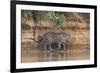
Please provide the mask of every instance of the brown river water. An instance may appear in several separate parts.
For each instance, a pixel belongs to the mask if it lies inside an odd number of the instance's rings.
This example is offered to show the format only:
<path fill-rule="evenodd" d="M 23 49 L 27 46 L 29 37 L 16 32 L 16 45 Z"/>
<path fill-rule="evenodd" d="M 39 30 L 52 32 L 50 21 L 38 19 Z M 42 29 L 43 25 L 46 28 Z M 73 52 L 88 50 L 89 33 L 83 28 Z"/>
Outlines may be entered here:
<path fill-rule="evenodd" d="M 73 46 L 67 47 L 66 50 L 62 50 L 54 49 L 56 50 L 49 52 L 51 51 L 46 51 L 42 50 L 35 48 L 37 49 L 33 48 L 32 47 L 31 43 L 29 46 L 29 44 L 25 44 L 23 45 L 22 46 L 22 50 L 21 55 L 22 53 L 21 58 L 21 62 L 24 63 L 40 62 L 44 62 L 55 61 L 65 61 L 80 60 L 86 60 L 90 58 L 90 50 L 88 46 L 88 45 Z M 27 46 L 29 47 L 26 47 Z"/>

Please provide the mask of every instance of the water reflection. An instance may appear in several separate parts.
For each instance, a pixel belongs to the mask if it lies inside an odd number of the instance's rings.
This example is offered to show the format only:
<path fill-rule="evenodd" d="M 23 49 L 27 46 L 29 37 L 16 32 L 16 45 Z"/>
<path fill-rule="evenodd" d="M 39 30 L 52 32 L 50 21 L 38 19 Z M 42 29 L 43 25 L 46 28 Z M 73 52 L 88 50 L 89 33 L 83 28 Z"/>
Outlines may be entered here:
<path fill-rule="evenodd" d="M 47 61 L 53 61 L 64 60 L 64 57 L 65 53 L 57 52 L 50 52 L 48 53 L 44 53 L 44 60 Z M 67 54 L 67 53 L 66 52 L 66 54 Z"/>
<path fill-rule="evenodd" d="M 80 46 L 81 47 L 73 47 L 66 50 L 56 50 L 51 52 L 49 51 L 42 51 L 44 50 L 40 51 L 42 50 L 36 50 L 32 49 L 26 50 L 28 51 L 24 50 L 22 52 L 22 62 L 25 62 L 23 63 L 28 62 L 43 62 L 47 61 L 45 62 L 52 61 L 60 61 L 75 60 L 83 60 L 91 58 L 90 57 L 90 51 L 88 47 L 84 47 Z"/>

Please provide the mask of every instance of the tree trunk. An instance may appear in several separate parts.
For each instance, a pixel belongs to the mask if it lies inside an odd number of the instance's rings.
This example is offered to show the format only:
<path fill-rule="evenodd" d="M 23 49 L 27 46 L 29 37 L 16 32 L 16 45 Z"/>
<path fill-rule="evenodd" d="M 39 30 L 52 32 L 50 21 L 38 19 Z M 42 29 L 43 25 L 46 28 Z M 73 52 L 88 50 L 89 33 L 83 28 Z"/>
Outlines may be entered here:
<path fill-rule="evenodd" d="M 33 33 L 34 39 L 35 41 L 35 33 L 36 33 L 35 29 L 37 25 L 37 11 L 32 11 L 32 16 L 34 23 Z"/>

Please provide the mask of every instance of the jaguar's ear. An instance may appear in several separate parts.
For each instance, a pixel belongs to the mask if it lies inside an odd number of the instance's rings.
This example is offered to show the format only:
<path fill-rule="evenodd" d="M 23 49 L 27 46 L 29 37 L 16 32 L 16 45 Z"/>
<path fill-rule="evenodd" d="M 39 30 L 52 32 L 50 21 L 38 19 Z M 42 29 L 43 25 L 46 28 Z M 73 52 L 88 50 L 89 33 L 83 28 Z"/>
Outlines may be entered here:
<path fill-rule="evenodd" d="M 43 37 L 39 35 L 38 37 L 38 41 L 40 41 L 44 38 Z"/>

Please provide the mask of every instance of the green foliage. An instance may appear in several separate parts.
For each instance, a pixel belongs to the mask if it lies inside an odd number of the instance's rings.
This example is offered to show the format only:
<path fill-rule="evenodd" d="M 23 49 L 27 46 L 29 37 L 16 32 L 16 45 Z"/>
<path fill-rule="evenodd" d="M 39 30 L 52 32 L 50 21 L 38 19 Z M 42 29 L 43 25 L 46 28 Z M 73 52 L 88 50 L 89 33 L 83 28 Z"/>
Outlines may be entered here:
<path fill-rule="evenodd" d="M 61 25 L 60 26 L 64 25 L 65 20 L 66 22 L 66 17 L 62 14 L 58 12 L 50 11 L 38 11 L 36 15 L 37 20 L 48 20 L 53 22 L 57 25 Z M 22 16 L 26 17 L 31 16 L 32 16 L 32 11 L 26 10 L 22 10 Z"/>
<path fill-rule="evenodd" d="M 66 20 L 66 17 L 62 14 L 57 13 L 59 12 L 50 11 L 46 12 L 42 12 L 40 16 L 42 16 L 39 18 L 52 21 L 56 23 L 56 25 L 63 25 Z"/>
<path fill-rule="evenodd" d="M 32 16 L 32 11 L 26 10 L 22 10 L 22 15 L 23 17 L 27 17 Z"/>

